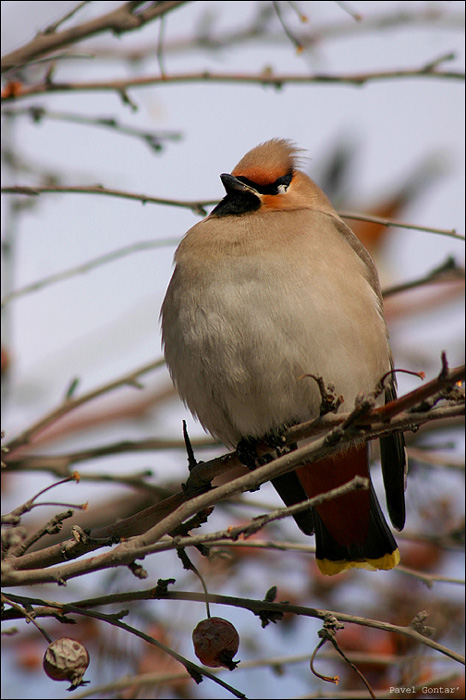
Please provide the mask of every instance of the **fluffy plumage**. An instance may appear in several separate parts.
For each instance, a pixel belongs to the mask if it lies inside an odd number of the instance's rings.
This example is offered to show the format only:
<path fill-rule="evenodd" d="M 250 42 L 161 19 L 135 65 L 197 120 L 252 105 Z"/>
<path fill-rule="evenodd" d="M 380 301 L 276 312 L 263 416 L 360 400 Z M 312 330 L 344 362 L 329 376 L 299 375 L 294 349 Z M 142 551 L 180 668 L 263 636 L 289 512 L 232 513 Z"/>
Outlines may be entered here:
<path fill-rule="evenodd" d="M 358 394 L 371 392 L 392 363 L 377 273 L 368 252 L 337 214 L 323 192 L 299 167 L 298 150 L 291 142 L 275 138 L 247 152 L 230 174 L 221 175 L 227 195 L 209 216 L 188 231 L 175 253 L 175 270 L 162 307 L 162 331 L 166 360 L 178 393 L 206 430 L 232 448 L 242 439 L 260 438 L 318 415 L 321 398 L 315 382 L 303 374 L 319 375 L 345 398 L 342 410 L 350 410 Z M 340 500 L 337 508 L 323 509 L 297 521 L 309 533 L 315 523 L 320 568 L 330 574 L 354 566 L 390 568 L 398 562 L 398 552 L 373 493 L 365 492 L 366 508 L 354 508 L 354 499 Z M 332 484 L 343 483 L 355 473 L 368 473 L 367 452 L 363 444 L 363 451 L 342 453 L 332 464 L 312 465 L 313 479 L 306 479 L 302 470 L 274 484 L 287 504 L 329 489 L 328 474 Z M 386 441 L 383 452 L 393 464 L 384 464 L 384 478 L 394 502 L 388 505 L 390 513 L 397 513 L 395 525 L 402 528 L 403 488 L 399 481 L 404 472 L 404 454 L 401 435 Z M 354 543 L 338 541 L 341 523 L 354 532 Z M 392 383 L 390 397 L 396 391 Z"/>

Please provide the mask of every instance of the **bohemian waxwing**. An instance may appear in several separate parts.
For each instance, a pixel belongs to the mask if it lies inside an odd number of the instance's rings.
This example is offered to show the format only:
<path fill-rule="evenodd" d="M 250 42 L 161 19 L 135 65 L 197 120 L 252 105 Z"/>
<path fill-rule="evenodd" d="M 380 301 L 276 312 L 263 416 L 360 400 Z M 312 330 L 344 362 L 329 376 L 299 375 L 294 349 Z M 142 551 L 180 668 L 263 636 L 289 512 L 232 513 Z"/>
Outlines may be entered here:
<path fill-rule="evenodd" d="M 316 382 L 304 375 L 319 376 L 345 398 L 342 410 L 351 410 L 359 393 L 370 394 L 392 365 L 378 276 L 371 258 L 362 244 L 339 217 L 325 195 L 308 176 L 298 169 L 298 150 L 287 140 L 273 139 L 248 151 L 231 173 L 220 175 L 227 195 L 206 218 L 188 231 L 175 253 L 175 269 L 161 310 L 163 343 L 167 364 L 179 395 L 206 430 L 229 447 L 280 434 L 287 426 L 318 417 L 322 399 Z M 298 514 L 295 519 L 305 534 L 316 534 L 316 557 L 321 572 L 330 575 L 349 568 L 392 569 L 399 561 L 399 553 L 372 486 L 370 490 L 353 492 Z M 347 482 L 356 474 L 369 476 L 367 444 L 359 443 L 341 453 L 272 480 L 284 503 L 292 505 Z M 404 524 L 405 454 L 402 434 L 381 438 L 381 459 L 389 515 L 394 526 L 401 530 Z M 395 381 L 390 381 L 381 402 L 396 398 Z"/>

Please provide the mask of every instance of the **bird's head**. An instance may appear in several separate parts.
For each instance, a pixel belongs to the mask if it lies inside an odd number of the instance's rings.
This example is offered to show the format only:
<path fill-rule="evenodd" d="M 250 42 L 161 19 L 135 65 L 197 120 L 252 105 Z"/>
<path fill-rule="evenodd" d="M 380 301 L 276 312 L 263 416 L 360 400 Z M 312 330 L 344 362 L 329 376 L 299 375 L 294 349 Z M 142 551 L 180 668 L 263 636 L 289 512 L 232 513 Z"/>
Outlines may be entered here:
<path fill-rule="evenodd" d="M 306 174 L 296 168 L 300 161 L 299 155 L 300 150 L 289 140 L 275 138 L 259 145 L 248 152 L 235 167 L 230 175 L 225 173 L 220 176 L 226 191 L 226 195 L 220 204 L 212 211 L 211 216 L 238 216 L 259 211 L 287 211 L 301 209 L 323 208 L 327 209 L 332 207 L 324 194 Z"/>

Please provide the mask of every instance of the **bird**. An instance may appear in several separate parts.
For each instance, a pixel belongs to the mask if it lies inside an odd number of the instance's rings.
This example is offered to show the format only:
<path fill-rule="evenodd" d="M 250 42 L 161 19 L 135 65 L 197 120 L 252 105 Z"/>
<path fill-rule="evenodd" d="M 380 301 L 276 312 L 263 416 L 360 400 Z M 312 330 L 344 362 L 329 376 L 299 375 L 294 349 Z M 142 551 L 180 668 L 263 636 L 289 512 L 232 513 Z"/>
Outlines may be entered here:
<path fill-rule="evenodd" d="M 388 379 L 378 401 L 382 404 L 396 399 L 396 383 L 377 271 L 368 252 L 338 214 L 324 193 L 302 169 L 302 151 L 291 140 L 276 137 L 249 150 L 231 172 L 220 175 L 226 194 L 212 212 L 186 232 L 174 255 L 174 270 L 160 311 L 162 341 L 167 367 L 180 398 L 208 433 L 232 449 L 282 435 L 289 426 L 319 417 L 322 400 L 317 382 L 310 377 L 321 377 L 345 401 L 338 410 L 351 410 L 360 395 L 370 395 L 385 374 Z M 354 568 L 390 570 L 400 562 L 399 551 L 370 480 L 370 488 L 349 493 L 298 513 L 294 518 L 305 535 L 315 534 L 317 566 L 324 575 L 332 575 Z M 363 439 L 331 456 L 271 480 L 287 507 L 344 484 L 357 474 L 370 479 L 368 445 Z M 395 529 L 402 530 L 405 520 L 406 457 L 402 432 L 380 439 L 381 462 L 388 514 Z"/>

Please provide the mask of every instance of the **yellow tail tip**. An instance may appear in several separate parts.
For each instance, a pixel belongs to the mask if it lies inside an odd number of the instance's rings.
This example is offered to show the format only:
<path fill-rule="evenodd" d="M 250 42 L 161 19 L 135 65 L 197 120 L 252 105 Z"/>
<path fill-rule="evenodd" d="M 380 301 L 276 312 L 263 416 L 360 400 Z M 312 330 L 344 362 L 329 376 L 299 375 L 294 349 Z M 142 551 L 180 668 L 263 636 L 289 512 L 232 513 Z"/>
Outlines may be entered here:
<path fill-rule="evenodd" d="M 352 560 L 342 560 L 316 559 L 318 567 L 321 573 L 325 575 L 331 576 L 353 568 L 361 568 L 373 571 L 380 570 L 388 570 L 392 569 L 398 565 L 400 561 L 399 549 L 395 549 L 394 551 L 376 559 Z"/>

